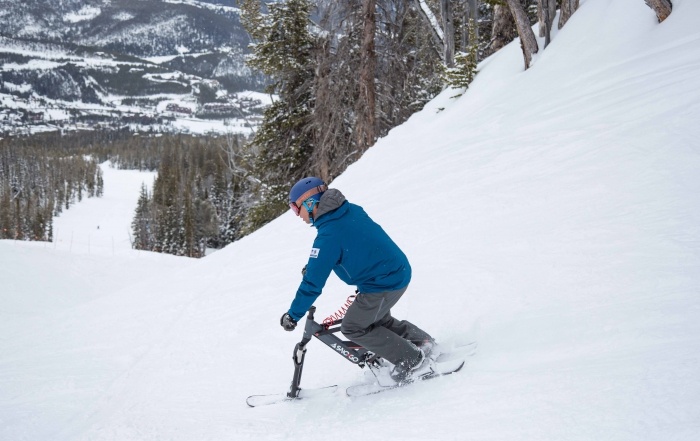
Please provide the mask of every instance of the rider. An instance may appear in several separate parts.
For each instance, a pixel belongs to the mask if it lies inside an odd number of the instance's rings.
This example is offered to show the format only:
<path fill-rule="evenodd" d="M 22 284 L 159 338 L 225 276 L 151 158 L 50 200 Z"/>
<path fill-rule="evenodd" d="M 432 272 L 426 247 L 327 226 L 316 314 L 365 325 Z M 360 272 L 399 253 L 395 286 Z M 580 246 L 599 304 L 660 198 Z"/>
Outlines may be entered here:
<path fill-rule="evenodd" d="M 344 336 L 368 349 L 394 365 L 391 375 L 395 381 L 401 382 L 430 372 L 430 356 L 435 344 L 431 336 L 410 322 L 392 317 L 390 310 L 406 291 L 411 278 L 411 269 L 407 257 L 378 224 L 373 221 L 360 206 L 348 202 L 338 189 L 329 189 L 320 178 L 308 177 L 297 182 L 290 190 L 289 203 L 291 210 L 306 223 L 316 227 L 317 233 L 302 280 L 290 308 L 281 318 L 280 322 L 285 331 L 292 331 L 320 294 L 332 269 L 344 283 L 357 286 L 358 294 L 343 318 L 341 331 Z"/>

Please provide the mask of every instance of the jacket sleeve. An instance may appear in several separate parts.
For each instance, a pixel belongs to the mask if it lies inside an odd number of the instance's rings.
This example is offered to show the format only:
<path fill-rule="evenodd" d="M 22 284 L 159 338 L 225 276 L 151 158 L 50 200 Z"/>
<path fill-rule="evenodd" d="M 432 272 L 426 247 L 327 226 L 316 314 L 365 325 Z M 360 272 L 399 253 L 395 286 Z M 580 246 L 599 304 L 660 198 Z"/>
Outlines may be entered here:
<path fill-rule="evenodd" d="M 301 319 L 319 296 L 335 264 L 339 261 L 341 252 L 340 244 L 334 240 L 329 236 L 324 236 L 318 235 L 314 242 L 304 276 L 288 312 L 290 316 L 296 320 Z"/>

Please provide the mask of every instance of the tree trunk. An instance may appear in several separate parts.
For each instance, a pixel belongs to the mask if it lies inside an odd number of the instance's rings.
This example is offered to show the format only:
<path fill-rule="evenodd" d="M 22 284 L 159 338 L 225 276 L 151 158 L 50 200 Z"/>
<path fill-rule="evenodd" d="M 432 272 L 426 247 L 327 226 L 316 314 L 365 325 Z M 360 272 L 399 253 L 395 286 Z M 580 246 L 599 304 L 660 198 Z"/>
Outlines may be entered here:
<path fill-rule="evenodd" d="M 566 23 L 574 12 L 578 9 L 579 5 L 579 0 L 562 0 L 561 5 L 560 13 L 560 17 L 558 23 L 558 28 L 561 29 Z"/>
<path fill-rule="evenodd" d="M 435 42 L 435 47 L 439 56 L 444 60 L 444 51 L 437 49 L 444 47 L 444 38 L 442 30 L 440 28 L 434 15 L 427 5 L 424 0 L 414 0 L 414 1 L 419 12 L 430 29 L 432 34 L 433 39 Z"/>
<path fill-rule="evenodd" d="M 490 43 L 490 50 L 494 53 L 512 41 L 517 36 L 517 32 L 515 32 L 515 24 L 513 16 L 508 6 L 500 5 L 497 4 L 494 8 L 494 15 L 492 29 L 492 39 Z"/>
<path fill-rule="evenodd" d="M 532 55 L 538 52 L 538 46 L 536 38 L 532 29 L 527 15 L 519 1 L 520 0 L 506 0 L 514 18 L 520 39 L 524 57 L 525 65 L 525 69 L 529 68 L 532 59 Z"/>
<path fill-rule="evenodd" d="M 479 37 L 479 28 L 478 24 L 479 16 L 479 12 L 477 2 L 477 0 L 467 0 L 469 12 L 469 17 L 475 24 L 474 28 L 477 41 L 478 43 Z"/>
<path fill-rule="evenodd" d="M 444 49 L 444 55 L 445 65 L 449 68 L 454 67 L 454 52 L 455 50 L 453 12 L 451 0 L 441 0 L 441 12 L 443 24 L 444 38 L 443 37 Z"/>
<path fill-rule="evenodd" d="M 478 44 L 479 39 L 479 35 L 478 16 L 479 14 L 476 0 L 464 0 L 465 4 L 462 21 L 465 25 L 472 20 L 475 25 L 474 27 L 476 42 L 474 43 Z M 465 29 L 462 33 L 461 50 L 466 52 L 468 48 L 472 42 L 469 41 L 469 32 Z"/>
<path fill-rule="evenodd" d="M 663 22 L 672 12 L 672 0 L 645 0 L 645 2 L 650 8 L 654 10 L 657 16 L 659 23 Z"/>
<path fill-rule="evenodd" d="M 541 37 L 545 37 L 545 49 L 551 41 L 551 29 L 556 12 L 556 0 L 538 0 L 539 35 Z"/>
<path fill-rule="evenodd" d="M 364 0 L 362 14 L 364 21 L 362 35 L 360 79 L 360 92 L 356 110 L 358 117 L 355 131 L 358 148 L 362 151 L 366 150 L 375 142 L 376 117 L 375 113 L 376 105 L 375 74 L 377 60 L 376 59 L 375 45 L 374 41 L 376 29 L 375 14 L 375 0 Z"/>

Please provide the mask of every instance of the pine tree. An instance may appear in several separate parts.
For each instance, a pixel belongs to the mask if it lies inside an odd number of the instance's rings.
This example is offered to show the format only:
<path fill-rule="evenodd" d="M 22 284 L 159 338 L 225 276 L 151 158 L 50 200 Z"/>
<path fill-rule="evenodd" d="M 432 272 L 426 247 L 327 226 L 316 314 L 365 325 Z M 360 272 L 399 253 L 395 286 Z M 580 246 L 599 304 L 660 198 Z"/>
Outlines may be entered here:
<path fill-rule="evenodd" d="M 96 173 L 96 196 L 101 198 L 104 194 L 104 182 L 102 169 L 98 167 Z"/>
<path fill-rule="evenodd" d="M 218 219 L 214 205 L 210 201 L 198 199 L 194 201 L 195 227 L 195 236 L 198 243 L 200 255 L 204 255 L 207 243 L 209 238 L 217 235 L 218 231 Z"/>
<path fill-rule="evenodd" d="M 478 56 L 478 44 L 476 36 L 476 23 L 471 19 L 468 26 L 469 30 L 469 38 L 470 44 L 467 52 L 459 52 L 455 57 L 455 68 L 446 68 L 444 74 L 446 83 L 453 88 L 467 88 L 474 78 L 477 72 Z"/>
<path fill-rule="evenodd" d="M 138 200 L 134 218 L 132 222 L 133 248 L 143 250 L 153 250 L 153 219 L 150 207 L 151 203 L 145 182 L 141 187 L 140 195 Z"/>
<path fill-rule="evenodd" d="M 248 230 L 253 231 L 286 210 L 286 194 L 293 181 L 310 171 L 310 157 L 313 151 L 313 135 L 309 125 L 314 106 L 312 90 L 314 71 L 312 52 L 313 40 L 309 30 L 311 5 L 310 0 L 289 0 L 284 3 L 269 4 L 270 13 L 264 17 L 246 19 L 243 23 L 259 23 L 255 29 L 247 29 L 250 34 L 257 36 L 259 40 L 253 47 L 253 54 L 249 61 L 250 65 L 268 75 L 274 81 L 268 90 L 280 98 L 265 110 L 263 121 L 252 142 L 257 152 L 254 173 L 259 184 L 255 190 L 259 203 L 249 211 L 247 218 Z"/>
<path fill-rule="evenodd" d="M 14 232 L 13 239 L 19 240 L 23 240 L 25 237 L 23 231 L 23 223 L 22 212 L 21 199 L 17 196 L 14 201 Z"/>
<path fill-rule="evenodd" d="M 196 235 L 195 216 L 194 208 L 191 191 L 187 189 L 184 196 L 184 204 L 182 208 L 181 245 L 182 251 L 178 254 L 190 257 L 200 257 L 200 249 Z"/>
<path fill-rule="evenodd" d="M 0 239 L 12 239 L 14 230 L 12 221 L 13 213 L 13 209 L 10 196 L 11 190 L 8 184 L 0 182 L 1 187 L 0 198 Z"/>

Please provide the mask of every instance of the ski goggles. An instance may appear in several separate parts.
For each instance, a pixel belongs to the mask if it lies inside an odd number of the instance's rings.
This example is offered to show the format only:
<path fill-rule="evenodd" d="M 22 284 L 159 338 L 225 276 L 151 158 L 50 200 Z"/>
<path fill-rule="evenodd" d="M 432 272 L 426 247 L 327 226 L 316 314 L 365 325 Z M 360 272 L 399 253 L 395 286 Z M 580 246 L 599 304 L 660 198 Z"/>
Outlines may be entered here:
<path fill-rule="evenodd" d="M 294 213 L 297 216 L 299 216 L 300 211 L 300 207 L 295 204 L 297 203 L 293 202 L 290 202 L 289 204 L 290 208 Z"/>

